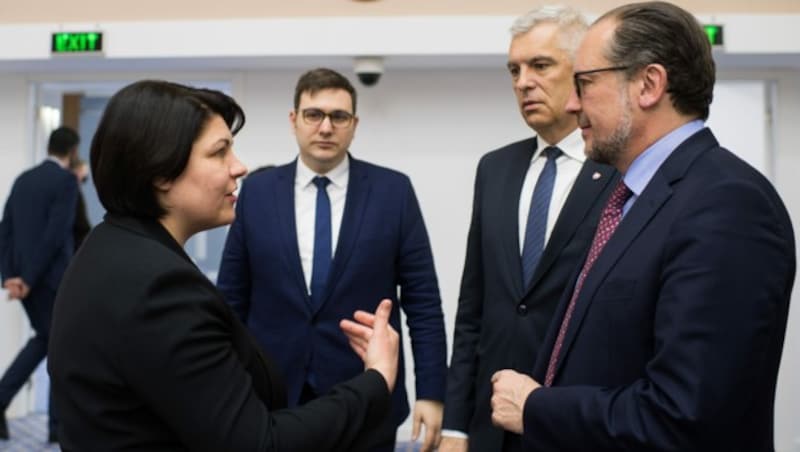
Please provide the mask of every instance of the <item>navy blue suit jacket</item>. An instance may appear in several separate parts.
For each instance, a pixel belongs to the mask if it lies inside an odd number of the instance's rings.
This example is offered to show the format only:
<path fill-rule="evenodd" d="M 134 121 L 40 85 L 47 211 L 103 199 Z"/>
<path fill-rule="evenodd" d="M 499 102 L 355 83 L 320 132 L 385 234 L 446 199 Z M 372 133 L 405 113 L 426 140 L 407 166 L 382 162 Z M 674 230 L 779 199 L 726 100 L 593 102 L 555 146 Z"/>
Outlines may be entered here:
<path fill-rule="evenodd" d="M 0 223 L 0 271 L 3 281 L 12 277 L 21 277 L 32 291 L 41 285 L 47 287 L 54 293 L 74 251 L 72 233 L 77 203 L 78 190 L 77 179 L 70 171 L 64 169 L 52 160 L 47 160 L 39 165 L 22 173 L 15 181 L 4 209 L 3 219 Z"/>
<path fill-rule="evenodd" d="M 774 395 L 795 269 L 795 244 L 789 216 L 775 189 L 761 174 L 719 145 L 710 130 L 703 129 L 678 146 L 661 166 L 617 228 L 587 276 L 565 338 L 553 387 L 535 390 L 525 401 L 523 447 L 532 451 L 608 451 L 631 450 L 664 451 L 772 451 Z M 572 290 L 565 294 L 544 345 L 551 350 Z M 543 382 L 550 353 L 541 353 L 533 376 Z"/>
<path fill-rule="evenodd" d="M 308 372 L 313 371 L 320 393 L 327 392 L 333 385 L 363 372 L 363 363 L 351 349 L 339 327 L 340 319 L 351 318 L 356 309 L 373 311 L 382 298 L 391 298 L 394 303 L 390 324 L 399 332 L 401 327 L 398 307 L 402 307 L 409 326 L 415 363 L 417 399 L 443 400 L 446 371 L 446 343 L 440 297 L 427 233 L 410 180 L 403 174 L 351 158 L 344 214 L 323 302 L 316 310 L 312 309 L 299 256 L 295 220 L 294 190 L 296 162 L 251 175 L 243 184 L 236 209 L 236 218 L 229 231 L 217 283 L 226 300 L 245 323 L 268 355 L 276 361 L 286 378 L 289 406 L 296 405 Z M 392 416 L 398 425 L 409 413 L 404 374 L 404 360 L 401 352 L 396 386 L 393 395 Z"/>
<path fill-rule="evenodd" d="M 499 369 L 512 368 L 527 373 L 532 369 L 560 297 L 574 268 L 589 245 L 603 205 L 618 176 L 613 168 L 586 160 L 562 209 L 531 281 L 527 287 L 523 285 L 519 242 L 518 209 L 522 188 L 536 145 L 536 137 L 510 144 L 485 155 L 479 163 L 475 183 L 473 209 L 455 327 L 454 345 L 449 372 L 443 427 L 468 433 L 470 449 L 477 451 L 499 451 L 503 446 L 503 430 L 491 424 L 491 377 Z"/>

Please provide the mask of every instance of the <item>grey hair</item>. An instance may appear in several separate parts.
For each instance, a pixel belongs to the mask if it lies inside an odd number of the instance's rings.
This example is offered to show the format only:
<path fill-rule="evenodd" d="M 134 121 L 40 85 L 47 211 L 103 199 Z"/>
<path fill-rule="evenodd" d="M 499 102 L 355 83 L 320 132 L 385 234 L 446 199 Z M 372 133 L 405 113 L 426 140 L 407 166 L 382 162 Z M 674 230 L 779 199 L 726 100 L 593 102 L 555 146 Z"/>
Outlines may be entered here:
<path fill-rule="evenodd" d="M 545 23 L 553 23 L 559 26 L 560 30 L 562 31 L 560 40 L 563 49 L 568 52 L 571 57 L 574 56 L 581 39 L 588 27 L 588 23 L 582 13 L 576 9 L 568 6 L 558 5 L 548 5 L 530 11 L 516 19 L 511 26 L 510 31 L 513 38 L 526 33 L 538 25 Z"/>

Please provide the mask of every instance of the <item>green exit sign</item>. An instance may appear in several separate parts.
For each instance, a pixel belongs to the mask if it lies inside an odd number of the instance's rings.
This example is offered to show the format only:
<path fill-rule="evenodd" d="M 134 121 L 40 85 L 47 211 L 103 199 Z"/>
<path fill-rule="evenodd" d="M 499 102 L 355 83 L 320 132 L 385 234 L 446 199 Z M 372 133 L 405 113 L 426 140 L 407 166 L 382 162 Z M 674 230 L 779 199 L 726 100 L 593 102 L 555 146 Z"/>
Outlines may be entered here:
<path fill-rule="evenodd" d="M 94 53 L 102 52 L 103 48 L 103 36 L 101 32 L 59 32 L 52 33 L 51 44 L 51 52 L 54 54 L 71 54 Z"/>
<path fill-rule="evenodd" d="M 723 25 L 704 25 L 703 27 L 706 34 L 712 46 L 723 46 Z"/>

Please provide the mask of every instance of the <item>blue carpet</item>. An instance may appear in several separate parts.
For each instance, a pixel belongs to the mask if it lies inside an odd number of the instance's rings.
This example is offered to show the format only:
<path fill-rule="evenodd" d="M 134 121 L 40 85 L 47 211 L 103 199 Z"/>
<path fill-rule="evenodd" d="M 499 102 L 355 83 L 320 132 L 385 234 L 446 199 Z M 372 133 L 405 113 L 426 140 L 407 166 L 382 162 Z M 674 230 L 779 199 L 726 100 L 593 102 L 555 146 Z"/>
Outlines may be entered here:
<path fill-rule="evenodd" d="M 46 443 L 48 433 L 47 424 L 47 418 L 46 414 L 32 414 L 21 418 L 12 418 L 8 419 L 8 423 L 11 439 L 7 441 L 0 440 L 0 451 L 7 452 L 60 452 L 60 448 L 56 445 Z M 413 443 L 409 442 L 399 442 L 396 447 L 396 452 L 418 452 L 422 442 Z"/>
<path fill-rule="evenodd" d="M 48 433 L 46 414 L 33 414 L 20 418 L 10 418 L 7 420 L 11 439 L 7 441 L 0 440 L 0 451 L 9 452 L 59 452 L 60 448 L 54 444 L 49 444 L 46 442 Z"/>
<path fill-rule="evenodd" d="M 410 442 L 398 442 L 396 446 L 395 452 L 419 452 L 422 443 L 419 440 L 417 443 L 413 443 L 409 441 Z"/>

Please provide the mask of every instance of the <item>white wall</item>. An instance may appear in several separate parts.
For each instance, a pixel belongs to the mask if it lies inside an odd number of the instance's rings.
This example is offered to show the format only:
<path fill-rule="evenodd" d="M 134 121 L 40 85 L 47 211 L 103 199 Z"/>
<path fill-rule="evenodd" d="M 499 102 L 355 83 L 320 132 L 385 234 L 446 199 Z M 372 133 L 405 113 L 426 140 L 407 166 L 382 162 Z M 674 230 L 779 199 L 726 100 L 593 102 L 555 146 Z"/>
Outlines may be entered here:
<path fill-rule="evenodd" d="M 3 136 L 3 142 L 0 146 L 0 201 L 4 204 L 14 179 L 20 171 L 30 165 L 32 158 L 29 133 L 30 125 L 28 118 L 30 114 L 27 84 L 24 77 L 0 75 L 0 109 L 0 136 Z M 0 371 L 4 371 L 17 352 L 27 331 L 27 325 L 21 304 L 17 301 L 6 302 L 7 295 L 4 289 L 0 288 Z M 20 412 L 24 404 L 25 394 L 15 399 L 9 411 L 10 416 Z"/>
<path fill-rule="evenodd" d="M 800 240 L 800 181 L 797 176 L 800 172 L 800 153 L 797 148 L 800 141 L 800 130 L 797 126 L 797 121 L 800 116 L 800 71 L 790 73 L 781 73 L 773 76 L 777 81 L 776 106 L 774 113 L 777 126 L 775 132 L 776 151 L 773 162 L 775 183 L 788 209 L 793 223 L 796 242 Z M 796 277 L 778 382 L 775 412 L 776 450 L 785 451 L 800 452 L 800 374 L 800 288 Z M 798 261 L 800 261 L 800 247 L 798 251 Z"/>

